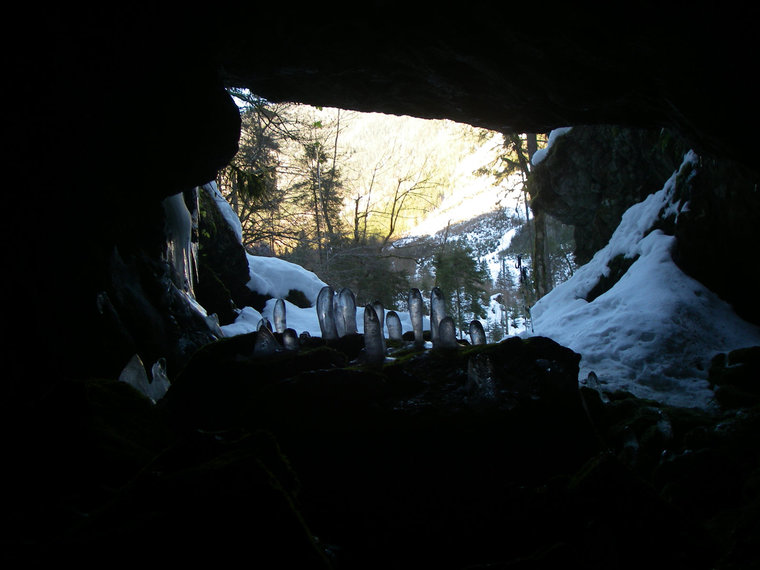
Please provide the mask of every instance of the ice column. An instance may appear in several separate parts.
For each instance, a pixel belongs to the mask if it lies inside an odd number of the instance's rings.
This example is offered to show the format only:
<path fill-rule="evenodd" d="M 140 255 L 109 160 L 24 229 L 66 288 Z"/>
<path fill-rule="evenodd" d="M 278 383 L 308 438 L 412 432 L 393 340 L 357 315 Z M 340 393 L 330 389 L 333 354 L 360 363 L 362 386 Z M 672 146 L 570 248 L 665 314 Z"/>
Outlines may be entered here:
<path fill-rule="evenodd" d="M 381 329 L 377 314 L 371 304 L 366 304 L 364 312 L 364 336 L 365 354 L 367 363 L 375 365 L 380 364 L 384 361 L 385 356 Z"/>
<path fill-rule="evenodd" d="M 323 339 L 328 340 L 333 340 L 337 338 L 337 331 L 336 327 L 333 303 L 334 291 L 331 286 L 325 286 L 320 291 L 318 295 L 316 308 L 320 327 Z"/>
<path fill-rule="evenodd" d="M 421 294 L 418 288 L 412 288 L 409 293 L 408 302 L 410 317 L 414 334 L 414 341 L 415 345 L 422 346 L 424 345 L 423 333 L 423 302 Z"/>
<path fill-rule="evenodd" d="M 274 308 L 273 312 L 274 328 L 275 332 L 283 333 L 287 327 L 286 326 L 286 307 L 283 299 L 277 299 Z"/>
<path fill-rule="evenodd" d="M 486 338 L 484 329 L 481 322 L 478 320 L 474 320 L 470 323 L 469 332 L 471 339 L 471 343 L 474 345 L 479 345 L 486 344 Z"/>
<path fill-rule="evenodd" d="M 402 326 L 399 315 L 394 311 L 392 310 L 387 313 L 386 320 L 388 333 L 388 337 L 392 340 L 402 340 Z"/>

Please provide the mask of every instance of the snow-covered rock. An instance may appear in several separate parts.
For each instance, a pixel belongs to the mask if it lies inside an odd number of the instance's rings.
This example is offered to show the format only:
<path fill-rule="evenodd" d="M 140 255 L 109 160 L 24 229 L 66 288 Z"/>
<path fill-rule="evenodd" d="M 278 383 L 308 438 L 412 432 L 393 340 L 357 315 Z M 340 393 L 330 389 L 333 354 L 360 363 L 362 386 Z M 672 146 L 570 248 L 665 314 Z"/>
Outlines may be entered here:
<path fill-rule="evenodd" d="M 653 227 L 658 219 L 668 214 L 677 214 L 687 205 L 672 202 L 678 173 L 674 174 L 661 189 L 627 211 L 609 242 L 591 261 L 577 270 L 572 278 L 558 286 L 532 308 L 534 335 L 547 336 L 581 354 L 580 375 L 581 381 L 593 370 L 606 390 L 625 389 L 638 396 L 686 407 L 710 408 L 713 395 L 707 381 L 707 370 L 711 358 L 718 353 L 760 344 L 760 328 L 739 318 L 730 306 L 701 284 L 681 271 L 670 256 L 676 239 Z M 589 293 L 603 277 L 609 276 L 609 263 L 618 256 L 634 261 L 625 273 L 610 289 L 588 302 Z M 691 151 L 685 155 L 682 169 L 695 165 L 699 157 Z"/>

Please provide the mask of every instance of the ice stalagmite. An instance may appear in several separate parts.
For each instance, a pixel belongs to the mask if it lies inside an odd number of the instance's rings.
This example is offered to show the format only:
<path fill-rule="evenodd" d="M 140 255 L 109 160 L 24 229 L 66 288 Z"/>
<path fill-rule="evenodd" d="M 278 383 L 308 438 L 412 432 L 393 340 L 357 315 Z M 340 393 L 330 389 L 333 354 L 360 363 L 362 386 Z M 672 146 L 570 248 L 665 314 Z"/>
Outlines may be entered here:
<path fill-rule="evenodd" d="M 375 365 L 383 363 L 385 356 L 384 345 L 378 317 L 372 305 L 369 304 L 365 306 L 364 315 L 364 335 L 365 355 L 367 363 Z"/>
<path fill-rule="evenodd" d="M 285 349 L 294 351 L 299 349 L 300 345 L 299 338 L 295 330 L 291 328 L 286 328 L 282 334 L 283 344 Z"/>
<path fill-rule="evenodd" d="M 316 307 L 322 338 L 326 340 L 333 340 L 338 338 L 333 305 L 334 290 L 329 286 L 325 286 L 320 291 L 318 295 Z"/>
<path fill-rule="evenodd" d="M 283 333 L 287 327 L 286 326 L 286 311 L 285 304 L 283 299 L 277 299 L 274 308 L 273 313 L 274 327 L 274 331 L 279 333 Z"/>
<path fill-rule="evenodd" d="M 434 287 L 431 291 L 431 311 L 430 315 L 431 333 L 431 340 L 434 346 L 438 346 L 439 332 L 439 326 L 440 322 L 445 316 L 445 305 L 443 295 L 439 287 Z"/>
<path fill-rule="evenodd" d="M 386 347 L 385 338 L 385 310 L 383 305 L 379 300 L 375 300 L 372 305 L 375 311 L 378 318 L 380 329 L 381 338 L 384 351 Z"/>
<path fill-rule="evenodd" d="M 458 348 L 459 344 L 456 339 L 456 327 L 454 321 L 451 316 L 446 316 L 439 322 L 439 333 L 438 346 L 442 348 Z"/>
<path fill-rule="evenodd" d="M 254 347 L 254 356 L 263 356 L 273 354 L 279 350 L 280 346 L 271 331 L 265 326 L 261 326 L 257 332 Z"/>
<path fill-rule="evenodd" d="M 386 323 L 388 334 L 389 339 L 398 341 L 402 340 L 402 326 L 399 315 L 394 311 L 392 310 L 387 313 L 386 319 Z"/>
<path fill-rule="evenodd" d="M 337 337 L 342 338 L 346 334 L 343 315 L 340 298 L 340 292 L 333 295 L 333 311 L 336 329 Z"/>
<path fill-rule="evenodd" d="M 340 312 L 337 318 L 342 319 L 343 325 L 344 335 L 357 334 L 356 317 L 356 310 L 355 297 L 352 291 L 348 288 L 344 288 L 340 290 L 338 306 L 340 307 Z"/>
<path fill-rule="evenodd" d="M 414 334 L 414 341 L 415 345 L 422 346 L 424 345 L 423 333 L 423 301 L 420 291 L 416 288 L 411 288 L 408 299 L 409 312 Z"/>
<path fill-rule="evenodd" d="M 384 334 L 385 311 L 383 304 L 379 301 L 374 301 L 372 305 L 375 311 L 378 318 L 380 325 L 381 333 Z"/>
<path fill-rule="evenodd" d="M 479 345 L 486 344 L 486 338 L 484 329 L 481 322 L 478 320 L 474 320 L 470 323 L 469 332 L 471 339 L 471 343 L 474 345 Z"/>

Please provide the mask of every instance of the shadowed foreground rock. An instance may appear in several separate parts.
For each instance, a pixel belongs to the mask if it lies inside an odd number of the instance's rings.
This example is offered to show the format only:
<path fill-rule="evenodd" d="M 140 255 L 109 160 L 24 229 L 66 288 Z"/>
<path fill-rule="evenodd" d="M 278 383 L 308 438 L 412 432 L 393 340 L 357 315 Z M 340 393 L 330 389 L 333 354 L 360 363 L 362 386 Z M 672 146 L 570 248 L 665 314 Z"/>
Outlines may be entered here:
<path fill-rule="evenodd" d="M 8 467 L 10 495 L 6 512 L 13 525 L 3 537 L 2 554 L 8 562 L 93 562 L 116 557 L 127 562 L 222 563 L 244 560 L 258 567 L 359 569 L 376 568 L 639 568 L 643 567 L 744 568 L 746 560 L 757 562 L 756 514 L 760 513 L 758 454 L 760 413 L 752 407 L 713 416 L 700 411 L 671 408 L 624 394 L 608 394 L 605 404 L 594 389 L 577 387 L 578 355 L 546 338 L 510 339 L 495 345 L 463 346 L 456 350 L 419 350 L 404 342 L 381 368 L 360 365 L 361 334 L 333 340 L 303 339 L 299 352 L 280 351 L 254 358 L 258 332 L 212 343 L 197 353 L 163 399 L 155 406 L 126 383 L 102 380 L 63 382 L 15 428 L 26 435 L 10 452 L 21 459 Z"/>

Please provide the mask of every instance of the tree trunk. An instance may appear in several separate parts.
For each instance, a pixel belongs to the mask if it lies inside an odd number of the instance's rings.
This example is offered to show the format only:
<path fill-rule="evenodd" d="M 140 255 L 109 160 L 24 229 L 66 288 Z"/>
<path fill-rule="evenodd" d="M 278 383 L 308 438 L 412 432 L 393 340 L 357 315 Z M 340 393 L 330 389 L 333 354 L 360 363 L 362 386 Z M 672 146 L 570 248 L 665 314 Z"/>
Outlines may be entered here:
<path fill-rule="evenodd" d="M 548 267 L 547 250 L 546 221 L 546 214 L 542 211 L 534 211 L 533 212 L 534 229 L 533 238 L 534 247 L 533 256 L 533 268 L 534 286 L 537 300 L 539 299 L 551 290 L 551 285 Z M 529 132 L 526 136 L 526 143 L 528 158 L 528 164 L 525 168 L 529 172 L 533 157 L 537 149 L 537 135 Z"/>
<path fill-rule="evenodd" d="M 534 219 L 534 251 L 533 257 L 534 265 L 533 269 L 534 285 L 537 300 L 546 294 L 551 290 L 551 286 L 548 269 L 546 251 L 546 214 L 541 210 L 533 211 Z"/>

